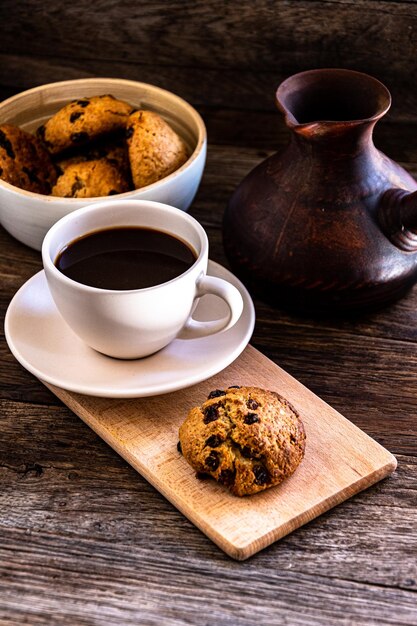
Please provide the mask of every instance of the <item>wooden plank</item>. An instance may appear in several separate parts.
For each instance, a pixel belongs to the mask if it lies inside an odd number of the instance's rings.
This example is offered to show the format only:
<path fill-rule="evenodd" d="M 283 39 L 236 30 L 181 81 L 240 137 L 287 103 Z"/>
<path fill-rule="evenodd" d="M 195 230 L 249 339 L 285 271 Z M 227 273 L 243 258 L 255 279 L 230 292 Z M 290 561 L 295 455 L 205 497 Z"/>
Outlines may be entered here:
<path fill-rule="evenodd" d="M 270 110 L 275 110 L 275 91 L 278 84 L 284 76 L 275 72 L 273 77 L 270 73 L 260 75 L 255 71 L 249 69 L 241 76 L 233 69 L 226 69 L 170 66 L 160 65 L 142 65 L 136 60 L 130 63 L 103 59 L 78 60 L 73 56 L 69 58 L 56 56 L 48 57 L 27 56 L 5 53 L 0 53 L 0 83 L 7 86 L 8 92 L 12 87 L 16 93 L 35 86 L 56 81 L 103 76 L 110 76 L 150 83 L 169 90 L 184 98 L 198 108 L 202 104 L 213 106 L 223 106 L 228 99 L 228 105 L 240 108 L 243 101 L 246 108 L 257 110 L 265 107 Z"/>
<path fill-rule="evenodd" d="M 18 92 L 40 85 L 61 80 L 106 76 L 118 77 L 150 83 L 169 90 L 186 99 L 198 109 L 204 107 L 217 108 L 221 107 L 275 113 L 275 91 L 279 84 L 287 77 L 297 72 L 318 67 L 338 66 L 365 72 L 375 76 L 387 85 L 393 97 L 393 104 L 389 114 L 390 119 L 399 122 L 416 122 L 417 92 L 411 88 L 408 80 L 401 81 L 369 66 L 357 66 L 346 60 L 338 64 L 329 61 L 315 64 L 312 62 L 283 69 L 278 63 L 272 70 L 260 72 L 250 68 L 240 70 L 228 69 L 168 66 L 162 65 L 151 66 L 143 65 L 135 61 L 131 63 L 106 60 L 78 60 L 73 57 L 68 58 L 56 56 L 50 58 L 9 54 L 0 52 L 0 83 L 4 85 L 1 99 Z"/>
<path fill-rule="evenodd" d="M 72 58 L 76 55 L 81 59 L 96 58 L 122 60 L 135 58 L 137 62 L 154 66 L 158 64 L 206 67 L 217 65 L 238 70 L 249 66 L 260 71 L 282 64 L 303 63 L 315 64 L 327 57 L 337 65 L 342 55 L 357 63 L 365 60 L 384 69 L 389 64 L 392 74 L 414 61 L 413 36 L 405 37 L 403 32 L 412 32 L 417 20 L 415 3 L 365 0 L 352 1 L 336 0 L 331 1 L 305 0 L 271 3 L 267 0 L 260 0 L 256 3 L 217 0 L 189 3 L 174 0 L 169 3 L 144 1 L 140 3 L 99 0 L 88 11 L 83 0 L 75 0 L 69 6 L 62 2 L 54 6 L 54 10 L 33 0 L 3 0 L 1 16 L 4 20 L 3 47 L 13 52 Z M 387 41 L 403 42 L 401 49 L 386 45 Z M 144 55 L 143 50 L 153 52 Z"/>
<path fill-rule="evenodd" d="M 0 617 L 7 616 L 7 623 L 22 623 L 24 616 L 30 624 L 81 623 L 83 619 L 102 624 L 165 624 L 198 623 L 203 622 L 251 625 L 254 619 L 264 625 L 287 623 L 300 625 L 385 624 L 414 626 L 416 617 L 415 590 L 389 587 L 386 581 L 402 574 L 403 568 L 395 553 L 400 533 L 393 532 L 394 544 L 381 544 L 378 535 L 363 535 L 364 524 L 354 528 L 350 523 L 354 512 L 350 511 L 337 535 L 329 522 L 315 523 L 303 531 L 290 536 L 266 560 L 264 553 L 244 565 L 215 554 L 213 548 L 193 542 L 194 531 L 168 515 L 168 524 L 149 525 L 149 532 L 160 536 L 157 563 L 155 551 L 146 540 L 148 530 L 140 519 L 138 531 L 124 540 L 125 527 L 116 516 L 112 525 L 103 524 L 100 537 L 97 512 L 91 529 L 59 535 L 35 527 L 33 532 L 4 528 L 0 553 L 3 575 L 0 579 L 1 601 Z M 358 578 L 365 562 L 381 579 L 382 585 L 349 580 L 349 569 Z M 368 526 L 386 531 L 386 521 L 372 520 L 370 511 Z M 131 493 L 138 502 L 136 515 L 141 511 L 140 495 Z M 176 538 L 164 549 L 172 531 Z M 395 517 L 393 525 L 402 526 L 399 518 Z M 120 509 L 127 502 L 125 497 L 119 504 Z M 393 558 L 396 570 L 389 561 L 389 555 Z M 323 573 L 332 569 L 336 576 Z M 385 560 L 382 554 L 384 548 L 388 552 Z M 313 544 L 317 532 L 320 540 Z M 221 592 L 222 602 L 215 600 Z M 298 542 L 290 543 L 298 536 Z"/>
<path fill-rule="evenodd" d="M 278 110 L 266 111 L 251 111 L 239 109 L 228 109 L 212 108 L 199 105 L 199 111 L 205 122 L 210 145 L 215 151 L 216 145 L 227 145 L 229 150 L 249 148 L 257 148 L 260 154 L 264 151 L 278 151 L 285 147 L 289 140 L 290 132 L 285 126 L 282 114 Z M 389 114 L 377 123 L 374 132 L 374 145 L 394 160 L 401 162 L 405 165 L 417 163 L 417 140 L 413 140 L 417 135 L 417 125 L 411 121 L 402 123 L 394 120 L 392 116 Z M 223 175 L 219 171 L 219 181 Z"/>
<path fill-rule="evenodd" d="M 173 565 L 172 555 L 164 555 L 154 567 L 155 555 L 144 549 L 140 563 L 136 558 L 134 547 L 125 551 L 124 559 L 111 544 L 99 543 L 96 548 L 101 555 L 91 553 L 91 547 L 86 540 L 76 544 L 67 539 L 59 542 L 42 534 L 26 538 L 34 575 L 30 574 L 22 552 L 17 552 L 17 561 L 6 560 L 10 586 L 3 591 L 3 603 L 10 611 L 15 610 L 15 621 L 6 623 L 19 623 L 17 617 L 28 616 L 30 620 L 38 618 L 41 624 L 74 624 L 85 623 L 116 624 L 170 624 L 177 625 L 187 623 L 230 623 L 248 626 L 254 622 L 265 625 L 287 623 L 299 625 L 380 624 L 413 625 L 416 616 L 414 593 L 387 588 L 383 590 L 362 584 L 352 585 L 348 580 L 330 579 L 289 570 L 289 562 L 281 569 L 271 563 L 270 568 L 248 569 L 247 578 L 256 577 L 256 583 L 242 580 L 240 571 L 217 564 L 209 574 L 204 572 L 204 559 L 200 563 L 200 568 L 190 576 L 189 565 L 183 557 Z M 207 598 L 217 598 L 220 591 L 223 600 L 197 604 L 196 589 Z M 40 573 L 48 569 L 56 584 L 45 590 L 45 579 Z M 85 559 L 90 554 L 89 566 L 82 570 L 77 564 Z M 48 559 L 46 551 L 51 551 L 55 557 L 54 562 Z M 139 572 L 131 576 L 136 565 Z M 136 583 L 137 578 L 143 584 L 140 588 Z M 149 576 L 143 579 L 143 568 Z M 13 541 L 10 546 L 16 550 L 17 546 Z M 221 591 L 218 578 L 222 576 Z"/>
<path fill-rule="evenodd" d="M 0 83 L 20 88 L 77 76 L 110 75 L 149 81 L 171 88 L 194 103 L 272 110 L 274 87 L 285 77 L 295 72 L 315 67 L 348 67 L 370 73 L 384 81 L 393 92 L 396 115 L 403 118 L 415 118 L 417 95 L 409 79 L 416 71 L 415 40 L 414 34 L 417 30 L 417 8 L 415 3 L 361 0 L 357 2 L 304 0 L 274 3 L 264 0 L 257 3 L 213 0 L 209 3 L 154 2 L 98 2 L 88 11 L 83 0 L 66 5 L 61 2 L 52 9 L 33 0 L 16 2 L 4 0 L 0 16 L 2 49 Z"/>
<path fill-rule="evenodd" d="M 242 355 L 223 372 L 191 388 L 174 393 L 151 398 L 117 401 L 79 395 L 46 385 L 98 434 L 221 548 L 232 557 L 240 560 L 245 559 L 312 519 L 391 473 L 397 467 L 394 457 L 352 424 L 249 345 Z M 211 389 L 237 383 L 272 388 L 286 397 L 299 410 L 307 432 L 307 454 L 298 471 L 278 488 L 268 490 L 250 498 L 238 499 L 214 482 L 199 483 L 181 455 L 176 450 L 178 428 L 191 406 L 201 403 Z"/>

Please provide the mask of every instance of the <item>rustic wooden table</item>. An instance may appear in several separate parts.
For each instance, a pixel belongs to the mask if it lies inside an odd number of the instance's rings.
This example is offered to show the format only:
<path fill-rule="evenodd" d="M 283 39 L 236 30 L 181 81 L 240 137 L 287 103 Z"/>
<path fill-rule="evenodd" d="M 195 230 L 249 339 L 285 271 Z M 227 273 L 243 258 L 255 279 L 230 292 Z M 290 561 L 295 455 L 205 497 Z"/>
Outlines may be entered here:
<path fill-rule="evenodd" d="M 308 319 L 275 310 L 256 299 L 257 323 L 251 343 L 396 455 L 399 467 L 394 475 L 332 510 L 241 564 L 227 557 L 10 355 L 2 333 L 0 348 L 0 624 L 5 625 L 212 625 L 416 625 L 417 613 L 417 286 L 400 302 L 380 312 L 352 319 Z M 286 133 L 273 104 L 275 85 L 293 72 L 316 67 L 337 66 L 366 71 L 385 81 L 394 96 L 393 113 L 377 127 L 376 145 L 417 176 L 417 108 L 415 36 L 417 29 L 417 4 L 413 1 L 336 0 L 256 1 L 155 2 L 151 0 L 40 3 L 35 0 L 3 0 L 0 9 L 0 99 L 41 83 L 90 76 L 115 76 L 155 83 L 182 95 L 199 109 L 207 124 L 210 145 L 204 179 L 191 211 L 209 233 L 212 259 L 226 264 L 221 239 L 221 214 L 234 187 L 253 166 L 286 142 Z M 0 303 L 2 319 L 15 291 L 41 267 L 40 254 L 15 241 L 0 226 Z"/>
<path fill-rule="evenodd" d="M 2 624 L 255 624 L 417 624 L 417 440 L 416 417 L 417 379 L 417 288 L 400 302 L 382 312 L 353 320 L 308 320 L 276 310 L 256 300 L 257 321 L 252 344 L 288 371 L 396 455 L 399 463 L 397 473 L 241 564 L 228 558 L 31 375 L 13 359 L 2 336 L 1 348 L 0 513 L 0 619 Z M 225 264 L 221 239 L 221 216 L 229 194 L 245 173 L 267 154 L 255 146 L 210 144 L 204 180 L 190 212 L 208 229 L 212 259 Z M 40 254 L 19 243 L 0 229 L 0 300 L 2 317 L 15 291 L 41 267 Z M 392 142 L 393 128 L 382 125 L 379 143 L 396 158 L 401 157 L 401 146 Z M 417 153 L 405 164 L 417 175 Z"/>

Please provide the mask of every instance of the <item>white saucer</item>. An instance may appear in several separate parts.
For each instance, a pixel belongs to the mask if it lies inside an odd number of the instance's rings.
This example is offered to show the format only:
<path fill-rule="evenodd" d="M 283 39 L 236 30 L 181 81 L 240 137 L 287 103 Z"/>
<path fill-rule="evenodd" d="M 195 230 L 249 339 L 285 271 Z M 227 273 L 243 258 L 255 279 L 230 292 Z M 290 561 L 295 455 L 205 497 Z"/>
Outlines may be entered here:
<path fill-rule="evenodd" d="M 7 311 L 5 321 L 5 334 L 8 345 L 15 358 L 30 372 L 42 380 L 67 390 L 89 395 L 116 398 L 141 397 L 163 394 L 190 386 L 208 378 L 222 370 L 235 360 L 248 344 L 253 331 L 255 320 L 254 307 L 250 296 L 243 284 L 231 273 L 219 264 L 209 261 L 208 274 L 226 279 L 238 288 L 244 300 L 244 309 L 241 317 L 235 326 L 221 334 L 194 340 L 176 340 L 159 352 L 147 358 L 130 361 L 119 360 L 104 356 L 85 345 L 71 330 L 58 312 L 48 289 L 44 272 L 39 272 L 24 284 L 12 299 Z M 225 302 L 209 294 L 201 299 L 193 316 L 198 320 L 214 319 L 228 314 Z"/>

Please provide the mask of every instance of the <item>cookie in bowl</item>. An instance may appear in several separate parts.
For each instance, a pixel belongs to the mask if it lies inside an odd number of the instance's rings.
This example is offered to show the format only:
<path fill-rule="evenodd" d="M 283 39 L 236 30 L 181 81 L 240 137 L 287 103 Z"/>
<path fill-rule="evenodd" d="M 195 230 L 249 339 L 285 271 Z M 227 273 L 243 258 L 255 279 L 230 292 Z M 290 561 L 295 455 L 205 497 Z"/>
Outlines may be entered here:
<path fill-rule="evenodd" d="M 129 114 L 133 111 L 133 106 L 123 101 L 117 99 L 112 95 L 104 95 L 77 99 L 66 105 L 37 129 L 37 135 L 51 154 L 56 155 L 63 151 L 83 146 L 102 136 L 125 128 Z"/>
<path fill-rule="evenodd" d="M 57 197 L 72 198 L 89 198 L 114 195 L 126 192 L 130 190 L 129 180 L 126 178 L 118 167 L 105 158 L 95 160 L 76 162 L 67 165 L 52 190 L 52 195 Z"/>
<path fill-rule="evenodd" d="M 304 457 L 306 436 L 303 424 L 296 410 L 290 403 L 277 393 L 256 387 L 243 387 L 233 386 L 223 390 L 213 390 L 201 406 L 192 408 L 179 431 L 180 448 L 185 458 L 198 474 L 208 475 L 227 487 L 235 496 L 251 495 L 277 485 L 293 474 Z"/>
<path fill-rule="evenodd" d="M 49 194 L 57 176 L 55 167 L 48 153 L 37 138 L 14 125 L 4 124 L 0 126 L 0 178 L 10 184 L 25 190 L 43 194 Z"/>
<path fill-rule="evenodd" d="M 167 176 L 179 168 L 188 158 L 186 145 L 181 138 L 162 117 L 153 111 L 140 110 L 132 113 L 129 117 L 126 133 L 133 182 L 136 189 L 149 185 Z"/>

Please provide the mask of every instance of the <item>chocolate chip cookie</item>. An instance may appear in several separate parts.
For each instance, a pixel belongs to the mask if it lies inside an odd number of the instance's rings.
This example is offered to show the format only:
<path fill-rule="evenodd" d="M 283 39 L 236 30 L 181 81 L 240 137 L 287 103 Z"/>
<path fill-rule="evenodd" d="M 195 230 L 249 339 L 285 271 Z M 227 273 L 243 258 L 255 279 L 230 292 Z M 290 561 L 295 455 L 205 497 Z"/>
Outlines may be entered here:
<path fill-rule="evenodd" d="M 193 407 L 179 430 L 180 448 L 186 460 L 199 473 L 211 476 L 220 483 L 224 484 L 234 495 L 241 496 L 253 494 L 280 483 L 294 472 L 302 460 L 305 452 L 305 431 L 301 420 L 296 410 L 280 394 L 255 387 L 235 387 L 213 390 L 201 407 Z"/>
<path fill-rule="evenodd" d="M 132 106 L 109 95 L 103 95 L 75 100 L 66 105 L 37 130 L 37 134 L 51 154 L 55 155 L 63 151 L 83 146 L 106 134 L 125 128 L 129 115 L 133 109 Z"/>
<path fill-rule="evenodd" d="M 0 178 L 13 185 L 25 190 L 43 194 L 49 194 L 56 179 L 56 170 L 48 153 L 37 138 L 16 126 L 4 124 L 0 126 Z"/>
<path fill-rule="evenodd" d="M 89 198 L 113 195 L 129 191 L 130 187 L 129 182 L 117 166 L 105 159 L 101 159 L 68 164 L 56 184 L 52 189 L 52 195 L 61 197 L 72 198 Z"/>
<path fill-rule="evenodd" d="M 151 111 L 140 110 L 132 113 L 129 117 L 126 132 L 133 182 L 137 189 L 153 183 L 163 178 L 178 169 L 188 158 L 186 144 L 163 118 L 156 113 Z"/>

